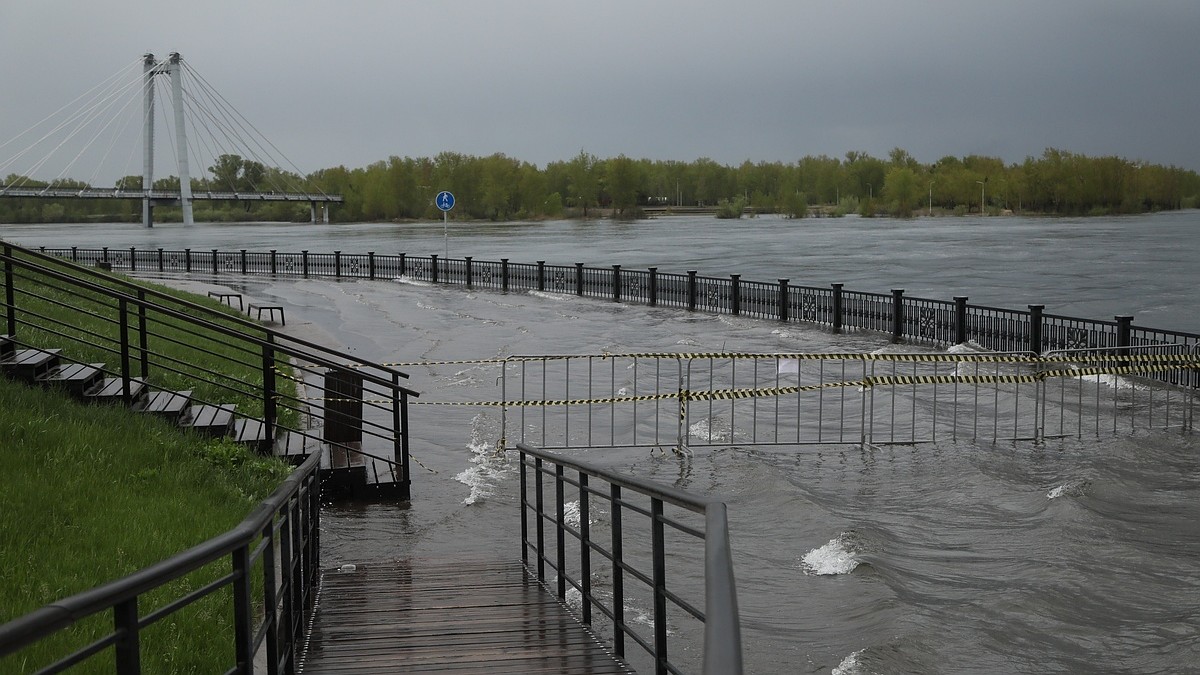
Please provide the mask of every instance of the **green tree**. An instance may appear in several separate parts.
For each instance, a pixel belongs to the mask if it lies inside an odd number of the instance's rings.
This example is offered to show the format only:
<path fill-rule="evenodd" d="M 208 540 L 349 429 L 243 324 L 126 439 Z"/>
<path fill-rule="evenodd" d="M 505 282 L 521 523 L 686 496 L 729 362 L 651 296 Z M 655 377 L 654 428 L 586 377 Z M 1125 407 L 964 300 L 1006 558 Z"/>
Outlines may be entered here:
<path fill-rule="evenodd" d="M 883 197 L 887 204 L 889 213 L 895 216 L 905 218 L 911 218 L 920 195 L 916 172 L 907 166 L 895 166 L 887 172 L 883 188 Z"/>

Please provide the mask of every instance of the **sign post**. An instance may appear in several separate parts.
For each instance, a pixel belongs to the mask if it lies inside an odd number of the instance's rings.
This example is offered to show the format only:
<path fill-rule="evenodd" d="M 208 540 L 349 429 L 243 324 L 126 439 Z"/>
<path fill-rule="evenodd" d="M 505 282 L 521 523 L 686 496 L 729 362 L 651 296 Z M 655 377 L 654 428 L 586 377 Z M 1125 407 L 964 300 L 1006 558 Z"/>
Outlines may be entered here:
<path fill-rule="evenodd" d="M 448 259 L 448 235 L 447 214 L 453 207 L 455 203 L 455 197 L 450 191 L 440 191 L 435 198 L 435 204 L 443 213 L 444 236 L 445 248 L 445 259 Z"/>

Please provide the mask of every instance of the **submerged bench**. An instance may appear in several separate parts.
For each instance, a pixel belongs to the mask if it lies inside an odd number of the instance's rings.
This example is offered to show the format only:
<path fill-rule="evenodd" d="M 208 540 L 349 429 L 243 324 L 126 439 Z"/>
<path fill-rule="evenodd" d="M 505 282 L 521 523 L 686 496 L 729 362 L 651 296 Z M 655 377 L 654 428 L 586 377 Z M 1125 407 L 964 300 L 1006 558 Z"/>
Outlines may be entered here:
<path fill-rule="evenodd" d="M 276 304 L 251 303 L 247 305 L 247 313 L 255 312 L 258 319 L 262 321 L 262 315 L 264 311 L 268 312 L 268 320 L 275 320 L 276 311 L 278 312 L 279 320 L 283 326 L 287 324 L 286 323 L 283 306 Z"/>
<path fill-rule="evenodd" d="M 232 306 L 232 299 L 236 298 L 239 305 L 239 309 L 245 309 L 243 304 L 242 295 L 239 293 L 213 291 L 209 291 L 207 295 L 218 300 L 219 301 Z"/>

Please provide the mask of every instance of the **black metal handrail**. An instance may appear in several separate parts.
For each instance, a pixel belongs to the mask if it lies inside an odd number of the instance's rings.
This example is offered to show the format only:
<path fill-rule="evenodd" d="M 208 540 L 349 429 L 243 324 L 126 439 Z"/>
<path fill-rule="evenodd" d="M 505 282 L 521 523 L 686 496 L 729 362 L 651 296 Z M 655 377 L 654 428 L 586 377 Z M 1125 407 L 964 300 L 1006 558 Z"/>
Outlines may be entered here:
<path fill-rule="evenodd" d="M 399 384 L 405 373 L 269 329 L 244 317 L 201 305 L 57 258 L 5 243 L 0 259 L 3 268 L 7 333 L 18 343 L 41 348 L 64 347 L 63 340 L 76 344 L 76 351 L 117 359 L 118 365 L 105 371 L 121 379 L 125 399 L 129 400 L 134 380 L 165 376 L 200 385 L 207 393 L 193 396 L 197 403 L 219 404 L 221 397 L 231 393 L 242 400 L 255 401 L 262 408 L 244 416 L 262 420 L 269 440 L 281 429 L 316 442 L 325 441 L 302 423 L 308 411 L 307 400 L 345 397 L 345 391 L 330 391 L 325 379 L 329 373 L 352 372 L 360 384 L 357 401 L 366 411 L 360 417 L 360 433 L 391 449 L 391 458 L 358 444 L 346 445 L 348 453 L 372 458 L 371 467 L 378 474 L 377 462 L 406 496 L 409 482 L 407 400 L 420 394 Z M 203 358 L 214 356 L 217 349 L 249 371 L 262 373 L 253 383 L 204 365 Z M 82 311 L 110 325 L 109 333 L 82 333 L 74 326 Z M 303 396 L 280 384 L 286 376 L 317 396 Z M 54 312 L 39 313 L 28 308 L 34 299 L 52 305 Z M 173 356 L 162 348 L 171 343 L 186 356 Z M 34 339 L 19 337 L 26 332 Z"/>
<path fill-rule="evenodd" d="M 520 461 L 522 557 L 527 569 L 535 568 L 538 580 L 547 585 L 547 566 L 557 574 L 555 592 L 560 601 L 569 604 L 568 587 L 580 594 L 579 619 L 591 627 L 594 607 L 610 620 L 615 656 L 626 660 L 625 638 L 630 638 L 651 657 L 655 674 L 681 673 L 680 666 L 669 658 L 668 602 L 703 624 L 703 674 L 737 675 L 742 672 L 742 650 L 726 506 L 721 500 L 700 496 L 518 443 Z M 666 527 L 684 536 L 703 539 L 704 607 L 702 611 L 667 584 L 666 553 Z M 642 637 L 627 618 L 627 578 L 643 582 L 653 597 L 653 637 Z M 628 550 L 623 515 L 631 513 L 648 517 L 650 530 L 649 573 L 638 567 L 636 561 L 647 553 Z M 599 538 L 592 538 L 590 505 L 593 498 L 608 505 L 612 544 L 606 547 Z M 611 604 L 606 604 L 594 586 L 593 553 L 606 561 L 611 572 Z M 704 517 L 702 527 L 668 516 L 663 507 L 668 504 Z M 578 526 L 566 522 L 567 485 L 578 491 Z M 553 483 L 553 513 L 546 508 L 544 476 L 550 476 Z M 578 549 L 578 560 L 568 561 L 568 535 Z M 627 491 L 648 498 L 648 507 L 633 501 Z M 595 488 L 589 479 L 607 482 L 608 490 Z M 686 570 L 680 574 L 680 581 L 688 579 Z M 577 473 L 574 477 L 566 475 L 565 468 Z M 551 536 L 547 538 L 546 526 L 551 527 Z"/>
<path fill-rule="evenodd" d="M 187 606 L 225 588 L 231 589 L 236 663 L 226 673 L 254 673 L 254 657 L 264 650 L 268 673 L 295 672 L 315 599 L 315 589 L 319 577 L 320 457 L 314 454 L 289 476 L 266 500 L 232 530 L 133 574 L 58 601 L 0 626 L 0 656 L 11 654 L 93 615 L 112 611 L 114 630 L 39 672 L 58 673 L 112 648 L 118 675 L 141 674 L 141 632 Z M 224 558 L 230 561 L 231 571 L 210 583 L 150 611 L 139 607 L 139 597 Z M 256 582 L 261 584 L 261 614 L 256 616 L 253 589 Z M 261 570 L 261 579 L 255 576 L 256 564 Z"/>
<path fill-rule="evenodd" d="M 725 278 L 700 276 L 694 269 L 684 274 L 661 273 L 657 268 L 634 270 L 615 265 L 604 267 L 509 262 L 427 256 L 341 253 L 218 251 L 178 251 L 65 248 L 41 250 L 84 263 L 104 263 L 133 270 L 168 272 L 211 272 L 215 274 L 260 274 L 378 279 L 403 276 L 426 281 L 502 290 L 538 290 L 658 306 L 666 306 L 828 326 L 835 331 L 866 330 L 890 334 L 895 341 L 905 340 L 944 346 L 972 341 L 989 350 L 1045 352 L 1049 350 L 1129 346 L 1137 344 L 1180 344 L 1189 348 L 1200 343 L 1200 334 L 1132 325 L 1133 316 L 1119 315 L 1108 321 L 1047 314 L 1041 304 L 1017 310 L 968 304 L 966 296 L 957 296 L 951 301 L 910 297 L 900 288 L 887 293 L 850 291 L 838 282 L 827 287 L 792 285 L 786 278 L 773 282 L 748 281 L 735 274 Z"/>

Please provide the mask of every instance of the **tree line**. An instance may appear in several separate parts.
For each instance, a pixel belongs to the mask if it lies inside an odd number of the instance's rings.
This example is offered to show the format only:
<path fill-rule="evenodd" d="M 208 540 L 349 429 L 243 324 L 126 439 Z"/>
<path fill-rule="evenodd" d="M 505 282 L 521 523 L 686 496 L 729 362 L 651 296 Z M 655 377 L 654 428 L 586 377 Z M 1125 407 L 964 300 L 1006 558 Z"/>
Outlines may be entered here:
<path fill-rule="evenodd" d="M 344 196 L 345 204 L 332 210 L 334 219 L 346 222 L 441 218 L 432 198 L 445 189 L 457 195 L 454 218 L 498 221 L 607 215 L 631 219 L 641 217 L 647 209 L 710 207 L 726 217 L 749 211 L 790 216 L 859 214 L 907 217 L 923 214 L 1033 213 L 1055 215 L 1103 215 L 1194 208 L 1200 203 L 1200 173 L 1112 156 L 1092 157 L 1051 148 L 1020 163 L 1005 164 L 1000 158 L 982 156 L 944 157 L 931 164 L 923 164 L 898 147 L 881 159 L 854 150 L 843 157 L 807 156 L 793 163 L 765 162 L 723 165 L 705 157 L 691 162 L 617 158 L 602 159 L 584 151 L 569 160 L 548 163 L 544 168 L 499 153 L 482 157 L 446 151 L 432 158 L 393 157 L 361 168 L 329 167 L 303 177 L 232 155 L 221 156 L 203 179 L 192 179 L 193 190 L 245 190 L 336 193 Z M 0 200 L 0 222 L 67 222 L 102 219 L 139 220 L 140 203 L 113 206 L 112 200 Z M 196 202 L 197 220 L 308 220 L 308 204 Z M 155 180 L 155 189 L 178 189 L 178 177 Z M 116 186 L 140 190 L 141 177 L 128 176 Z M 4 184 L 46 185 L 10 174 Z M 86 187 L 74 181 L 56 181 L 55 186 Z M 159 208 L 156 213 L 169 218 L 170 210 Z"/>

